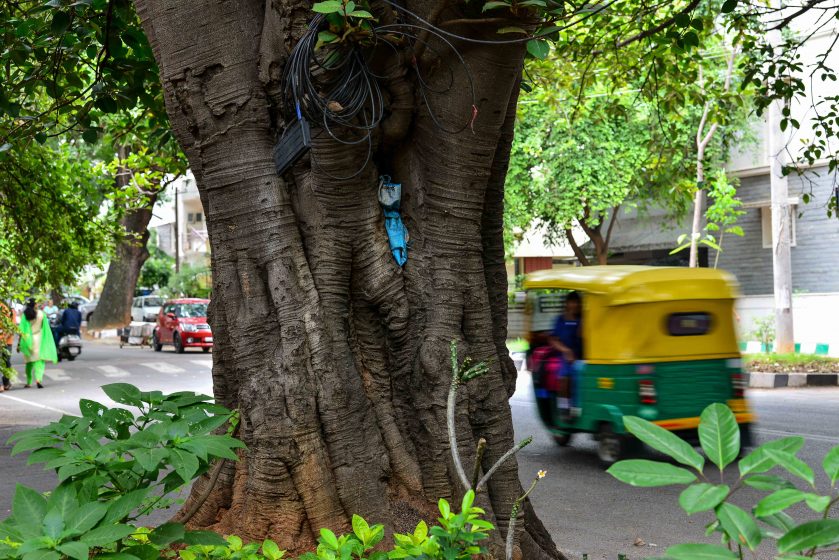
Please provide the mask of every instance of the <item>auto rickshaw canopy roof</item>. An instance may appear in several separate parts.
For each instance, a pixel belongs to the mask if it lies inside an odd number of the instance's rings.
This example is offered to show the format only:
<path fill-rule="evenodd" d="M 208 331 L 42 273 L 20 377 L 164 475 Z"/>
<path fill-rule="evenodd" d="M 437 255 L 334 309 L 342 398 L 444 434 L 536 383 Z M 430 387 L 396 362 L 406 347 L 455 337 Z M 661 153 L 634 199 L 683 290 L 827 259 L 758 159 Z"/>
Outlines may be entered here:
<path fill-rule="evenodd" d="M 739 286 L 734 276 L 724 271 L 707 268 L 662 267 L 623 265 L 605 265 L 603 266 L 570 267 L 535 272 L 526 276 L 524 283 L 524 289 L 566 289 L 602 295 L 604 305 L 613 306 L 642 303 L 681 300 L 723 299 L 732 300 L 739 296 Z"/>

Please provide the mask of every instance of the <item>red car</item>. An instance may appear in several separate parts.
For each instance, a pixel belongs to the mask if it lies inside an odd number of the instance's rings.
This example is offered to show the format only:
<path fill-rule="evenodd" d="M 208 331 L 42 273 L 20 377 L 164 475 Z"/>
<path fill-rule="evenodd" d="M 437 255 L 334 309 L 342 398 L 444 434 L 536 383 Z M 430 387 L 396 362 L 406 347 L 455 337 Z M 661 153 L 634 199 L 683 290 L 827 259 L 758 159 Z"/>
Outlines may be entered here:
<path fill-rule="evenodd" d="M 161 308 L 157 320 L 157 324 L 153 332 L 153 349 L 160 352 L 164 344 L 172 344 L 177 353 L 182 353 L 189 347 L 201 348 L 205 352 L 209 352 L 213 345 L 213 336 L 207 320 L 207 308 L 209 303 L 208 299 L 185 298 L 166 301 Z"/>

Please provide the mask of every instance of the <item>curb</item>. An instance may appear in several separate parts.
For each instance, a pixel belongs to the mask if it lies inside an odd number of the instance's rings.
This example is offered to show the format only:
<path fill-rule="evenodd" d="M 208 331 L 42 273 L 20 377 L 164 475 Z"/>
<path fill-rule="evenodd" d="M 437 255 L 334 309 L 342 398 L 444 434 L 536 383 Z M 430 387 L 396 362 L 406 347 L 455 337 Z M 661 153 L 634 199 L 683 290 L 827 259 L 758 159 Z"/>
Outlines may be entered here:
<path fill-rule="evenodd" d="M 839 386 L 839 374 L 823 373 L 767 373 L 753 372 L 748 374 L 748 386 L 751 388 L 761 388 L 768 389 L 790 387 L 832 387 Z"/>

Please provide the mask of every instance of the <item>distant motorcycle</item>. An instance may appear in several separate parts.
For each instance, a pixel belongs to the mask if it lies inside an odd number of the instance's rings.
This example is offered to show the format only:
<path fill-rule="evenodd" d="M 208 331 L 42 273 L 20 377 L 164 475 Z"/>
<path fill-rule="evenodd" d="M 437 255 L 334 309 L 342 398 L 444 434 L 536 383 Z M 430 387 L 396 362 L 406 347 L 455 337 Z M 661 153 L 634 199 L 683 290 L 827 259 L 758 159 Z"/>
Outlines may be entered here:
<path fill-rule="evenodd" d="M 58 361 L 65 359 L 69 361 L 73 361 L 82 353 L 82 340 L 80 334 L 65 334 L 60 338 L 57 350 Z"/>

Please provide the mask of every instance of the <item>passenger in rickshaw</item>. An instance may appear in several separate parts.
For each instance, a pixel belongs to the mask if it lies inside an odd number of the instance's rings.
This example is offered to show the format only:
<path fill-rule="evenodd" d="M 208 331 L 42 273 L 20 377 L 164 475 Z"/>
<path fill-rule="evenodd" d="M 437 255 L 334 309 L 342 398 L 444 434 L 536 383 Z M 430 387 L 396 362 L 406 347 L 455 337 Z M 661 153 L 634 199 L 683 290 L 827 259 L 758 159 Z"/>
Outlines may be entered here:
<path fill-rule="evenodd" d="M 581 333 L 581 322 L 582 306 L 579 292 L 573 291 L 566 295 L 563 312 L 556 319 L 549 339 L 552 347 L 561 353 L 562 359 L 559 376 L 566 388 L 565 395 L 559 394 L 559 406 L 561 415 L 568 417 L 579 411 L 579 381 L 578 377 L 579 367 L 578 361 L 582 359 L 583 351 L 583 345 Z"/>

